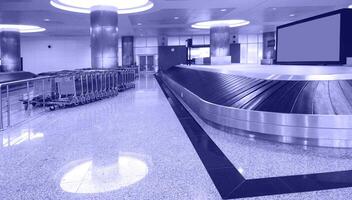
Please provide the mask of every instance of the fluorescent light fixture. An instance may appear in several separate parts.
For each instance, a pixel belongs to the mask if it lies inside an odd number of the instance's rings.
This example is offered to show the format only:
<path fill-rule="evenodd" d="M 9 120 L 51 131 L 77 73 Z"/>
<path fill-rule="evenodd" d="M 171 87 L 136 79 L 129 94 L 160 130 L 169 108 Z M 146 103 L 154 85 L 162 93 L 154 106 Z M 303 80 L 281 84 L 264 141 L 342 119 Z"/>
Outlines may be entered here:
<path fill-rule="evenodd" d="M 238 19 L 233 19 L 231 20 L 221 20 L 211 21 L 199 22 L 192 25 L 192 28 L 203 29 L 209 29 L 213 27 L 217 27 L 226 26 L 233 28 L 231 27 L 237 27 L 244 26 L 250 24 L 250 22 L 246 20 Z"/>
<path fill-rule="evenodd" d="M 42 32 L 46 30 L 47 29 L 37 26 L 29 25 L 11 24 L 0 24 L 0 32 L 3 31 L 19 31 L 21 33 L 25 33 Z"/>
<path fill-rule="evenodd" d="M 225 12 L 228 10 L 226 9 L 222 9 L 219 11 Z"/>
<path fill-rule="evenodd" d="M 139 26 L 140 26 L 143 24 L 141 23 L 136 24 Z"/>
<path fill-rule="evenodd" d="M 112 8 L 118 12 L 118 14 L 124 14 L 142 12 L 150 9 L 155 5 L 149 0 L 51 0 L 51 5 L 59 9 L 60 9 L 73 12 L 83 13 L 87 13 L 87 14 L 91 12 L 92 8 L 97 7 L 107 7 Z"/>

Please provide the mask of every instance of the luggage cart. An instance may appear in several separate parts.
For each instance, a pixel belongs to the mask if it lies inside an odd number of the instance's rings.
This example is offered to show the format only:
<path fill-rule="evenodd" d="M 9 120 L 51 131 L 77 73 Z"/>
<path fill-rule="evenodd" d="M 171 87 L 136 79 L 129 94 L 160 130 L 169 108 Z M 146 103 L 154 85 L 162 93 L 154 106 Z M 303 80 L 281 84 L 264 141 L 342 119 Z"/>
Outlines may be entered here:
<path fill-rule="evenodd" d="M 63 74 L 61 74 L 55 77 L 54 76 L 55 87 L 56 85 L 56 90 L 53 98 L 49 99 L 51 100 L 45 103 L 51 109 L 49 110 L 54 110 L 58 107 L 59 108 L 64 108 L 68 106 L 70 106 L 79 105 L 79 104 L 81 100 L 77 95 L 76 80 L 76 74 L 71 72 L 66 72 Z"/>
<path fill-rule="evenodd" d="M 38 106 L 49 107 L 50 110 L 54 110 L 57 108 L 64 108 L 70 106 L 75 106 L 88 103 L 106 98 L 112 97 L 118 95 L 120 91 L 122 91 L 134 87 L 135 75 L 135 71 L 132 69 L 125 69 L 100 69 L 96 70 L 94 69 L 68 70 L 50 73 L 50 79 L 46 80 L 39 85 L 37 83 L 33 83 L 34 91 L 39 91 L 34 93 L 39 95 L 26 94 L 26 98 L 23 99 L 23 103 L 28 107 L 29 105 Z"/>
<path fill-rule="evenodd" d="M 134 88 L 135 86 L 135 82 L 134 84 L 135 78 L 135 71 L 132 69 L 125 69 L 125 72 L 126 86 L 125 85 L 126 89 Z"/>
<path fill-rule="evenodd" d="M 26 91 L 23 95 L 23 98 L 19 100 L 22 101 L 25 107 L 25 110 L 29 110 L 28 109 L 30 105 L 34 108 L 39 107 L 44 107 L 46 106 L 46 102 L 49 102 L 53 97 L 55 85 L 53 79 L 50 77 L 42 77 L 42 78 L 38 80 L 34 80 L 32 83 L 28 82 L 27 81 L 27 86 Z"/>

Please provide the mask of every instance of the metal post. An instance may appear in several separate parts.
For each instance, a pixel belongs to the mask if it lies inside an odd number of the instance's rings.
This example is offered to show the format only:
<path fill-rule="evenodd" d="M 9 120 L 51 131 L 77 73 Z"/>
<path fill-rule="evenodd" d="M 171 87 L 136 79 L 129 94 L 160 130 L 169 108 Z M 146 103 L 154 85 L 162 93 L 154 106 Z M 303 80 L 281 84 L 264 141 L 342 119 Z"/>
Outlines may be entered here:
<path fill-rule="evenodd" d="M 112 78 L 113 90 L 115 91 L 116 90 L 115 83 L 115 72 L 112 73 Z"/>
<path fill-rule="evenodd" d="M 74 97 L 77 97 L 76 82 L 75 83 L 76 79 L 75 81 L 75 75 L 73 75 L 72 79 L 73 77 L 73 83 L 74 93 Z"/>
<path fill-rule="evenodd" d="M 0 85 L 0 130 L 3 130 L 4 129 L 3 124 L 3 108 L 2 105 L 3 107 L 2 98 L 2 85 Z"/>
<path fill-rule="evenodd" d="M 108 85 L 109 91 L 110 93 L 111 89 L 111 72 L 109 72 L 108 75 L 108 84 L 109 86 Z"/>
<path fill-rule="evenodd" d="M 100 89 L 101 87 L 101 92 L 103 95 L 103 71 L 101 74 L 101 81 L 100 79 L 101 84 Z"/>
<path fill-rule="evenodd" d="M 85 77 L 86 79 L 86 84 L 87 88 L 86 95 L 89 94 L 89 85 L 88 76 L 87 73 Z"/>
<path fill-rule="evenodd" d="M 90 74 L 91 80 L 91 85 L 92 89 L 91 92 L 94 96 L 94 78 L 93 73 Z"/>
<path fill-rule="evenodd" d="M 98 86 L 98 79 L 99 77 L 97 72 L 95 75 L 96 92 L 97 94 L 99 89 Z"/>
<path fill-rule="evenodd" d="M 42 101 L 43 105 L 43 108 L 45 108 L 45 97 L 46 99 L 45 95 L 46 97 L 45 92 L 45 79 L 42 79 L 42 85 L 43 89 L 42 87 L 43 102 Z"/>
<path fill-rule="evenodd" d="M 29 92 L 30 94 L 29 81 L 26 82 L 27 92 L 27 100 L 28 108 L 27 106 L 29 112 L 30 109 L 30 96 Z"/>
<path fill-rule="evenodd" d="M 83 75 L 80 76 L 81 88 L 81 95 L 83 98 L 84 94 L 84 88 L 83 79 Z"/>
<path fill-rule="evenodd" d="M 104 87 L 103 88 L 105 94 L 106 92 L 106 73 L 103 74 Z"/>
<path fill-rule="evenodd" d="M 11 124 L 10 115 L 10 104 L 9 89 L 9 85 L 6 86 L 7 101 L 7 122 L 8 128 Z"/>

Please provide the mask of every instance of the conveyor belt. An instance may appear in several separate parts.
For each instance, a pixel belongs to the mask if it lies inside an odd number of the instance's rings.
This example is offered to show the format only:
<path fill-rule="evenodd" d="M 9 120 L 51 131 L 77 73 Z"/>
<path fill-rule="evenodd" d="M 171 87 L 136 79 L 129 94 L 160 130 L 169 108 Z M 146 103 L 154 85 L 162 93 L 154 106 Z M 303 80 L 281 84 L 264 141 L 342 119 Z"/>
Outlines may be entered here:
<path fill-rule="evenodd" d="M 267 80 L 245 77 L 232 74 L 225 74 L 177 67 L 173 67 L 166 71 L 164 74 L 193 93 L 206 101 L 219 105 L 242 109 L 280 113 L 313 114 L 336 115 L 352 115 L 352 81 L 347 80 L 325 81 L 309 81 L 303 80 L 301 81 Z"/>

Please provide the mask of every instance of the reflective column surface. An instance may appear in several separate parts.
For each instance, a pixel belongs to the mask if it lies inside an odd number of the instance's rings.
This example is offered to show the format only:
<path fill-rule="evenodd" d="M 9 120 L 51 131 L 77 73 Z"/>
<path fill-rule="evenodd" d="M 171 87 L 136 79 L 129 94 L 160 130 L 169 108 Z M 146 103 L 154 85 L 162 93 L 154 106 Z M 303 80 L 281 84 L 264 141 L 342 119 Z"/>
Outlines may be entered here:
<path fill-rule="evenodd" d="M 1 51 L 0 49 L 1 63 L 2 68 L 1 71 L 4 72 L 9 72 L 20 71 L 21 69 L 21 60 L 20 39 L 20 33 L 17 31 L 0 31 L 0 45 Z"/>
<path fill-rule="evenodd" d="M 118 66 L 118 15 L 116 11 L 110 10 L 104 10 L 104 8 L 96 8 L 90 13 L 91 25 L 91 60 L 93 68 L 113 68 Z"/>
<path fill-rule="evenodd" d="M 201 162 L 186 134 L 159 86 L 152 75 L 142 75 L 137 82 L 136 88 L 121 93 L 113 98 L 82 106 L 54 111 L 32 120 L 19 126 L 0 133 L 0 199 L 148 199 L 221 199 L 221 198 Z"/>
<path fill-rule="evenodd" d="M 122 66 L 129 66 L 133 65 L 135 61 L 134 60 L 134 37 L 132 36 L 123 36 L 121 40 L 122 42 Z"/>
<path fill-rule="evenodd" d="M 230 56 L 230 29 L 231 28 L 223 26 L 225 27 L 214 27 L 210 29 L 210 41 L 211 49 L 210 47 L 211 53 L 211 57 L 219 57 Z"/>

